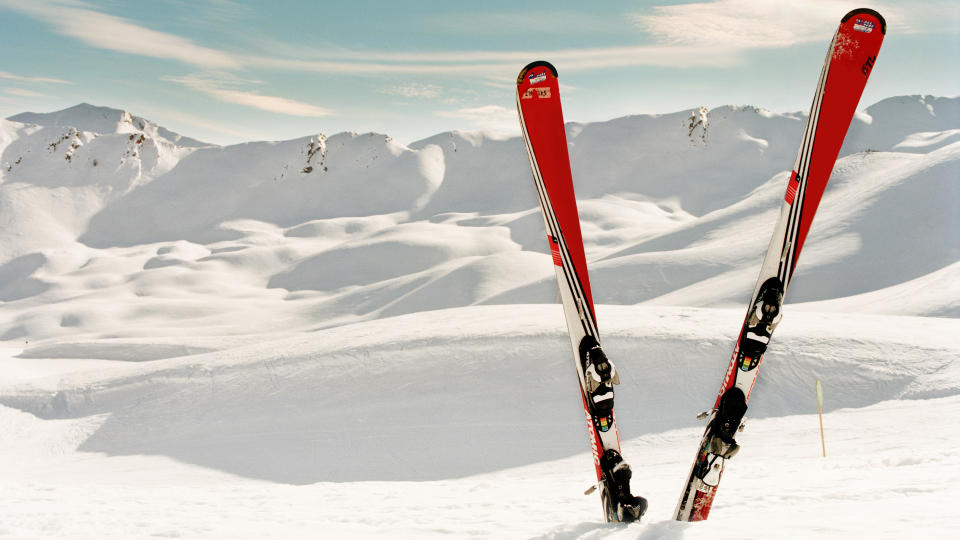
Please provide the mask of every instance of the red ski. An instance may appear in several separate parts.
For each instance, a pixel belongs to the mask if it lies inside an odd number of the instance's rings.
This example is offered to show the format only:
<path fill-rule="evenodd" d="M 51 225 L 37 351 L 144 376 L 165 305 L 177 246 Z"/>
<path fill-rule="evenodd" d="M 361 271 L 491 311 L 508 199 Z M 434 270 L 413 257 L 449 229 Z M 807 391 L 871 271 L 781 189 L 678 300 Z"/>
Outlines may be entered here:
<path fill-rule="evenodd" d="M 747 313 L 713 409 L 707 413 L 709 420 L 675 512 L 675 520 L 696 521 L 707 519 L 726 463 L 740 449 L 733 437 L 741 428 L 748 401 L 771 336 L 781 317 L 781 308 L 800 253 L 860 98 L 875 62 L 885 34 L 886 26 L 883 16 L 870 9 L 857 9 L 844 16 L 829 47 L 794 168 L 788 183 L 779 219 L 773 233 Z"/>
<path fill-rule="evenodd" d="M 620 381 L 616 370 L 601 348 L 582 239 L 564 128 L 556 69 L 546 61 L 532 62 L 521 71 L 517 80 L 517 102 L 519 117 L 544 220 L 577 371 L 597 477 L 606 521 L 634 521 L 640 518 L 647 506 L 646 500 L 630 494 L 629 482 L 632 473 L 626 462 L 622 460 L 613 408 L 613 385 Z"/>

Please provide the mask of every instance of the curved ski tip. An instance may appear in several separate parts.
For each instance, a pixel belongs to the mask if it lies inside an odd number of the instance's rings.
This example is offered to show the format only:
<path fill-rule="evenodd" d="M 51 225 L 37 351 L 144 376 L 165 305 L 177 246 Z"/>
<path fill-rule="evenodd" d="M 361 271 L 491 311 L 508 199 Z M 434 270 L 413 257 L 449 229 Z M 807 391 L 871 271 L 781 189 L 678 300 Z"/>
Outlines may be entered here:
<path fill-rule="evenodd" d="M 841 23 L 844 23 L 852 17 L 859 14 L 866 14 L 871 15 L 877 18 L 880 24 L 881 33 L 885 35 L 886 29 L 886 22 L 883 16 L 878 12 L 869 8 L 859 8 L 851 11 L 842 18 Z"/>
<path fill-rule="evenodd" d="M 550 63 L 546 61 L 541 60 L 532 62 L 523 68 L 518 76 L 517 81 L 517 85 L 521 84 L 527 72 L 532 69 L 536 67 L 547 67 L 552 73 L 554 77 L 559 77 L 556 68 Z"/>

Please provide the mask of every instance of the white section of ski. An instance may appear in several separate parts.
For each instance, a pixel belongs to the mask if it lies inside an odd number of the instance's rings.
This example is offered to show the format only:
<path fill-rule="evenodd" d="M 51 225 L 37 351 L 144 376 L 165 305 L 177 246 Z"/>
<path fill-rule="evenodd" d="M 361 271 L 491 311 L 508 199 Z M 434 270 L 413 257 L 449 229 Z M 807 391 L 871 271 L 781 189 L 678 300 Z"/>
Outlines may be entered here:
<path fill-rule="evenodd" d="M 825 89 L 836 40 L 839 33 L 838 29 L 831 42 L 820 76 L 803 138 L 794 169 L 798 183 L 792 205 L 785 200 L 782 204 L 782 208 L 790 208 L 786 234 L 781 236 L 781 254 L 769 249 L 756 287 L 755 296 L 765 279 L 777 275 L 783 284 L 785 297 L 797 256 L 798 236 L 802 218 L 811 162 Z M 783 254 L 783 263 L 778 265 L 777 272 L 764 275 L 768 268 L 767 259 L 780 259 Z M 768 266 L 774 265 L 772 260 Z M 774 239 L 778 236 L 775 232 Z"/>
<path fill-rule="evenodd" d="M 569 249 L 552 206 L 529 135 L 521 105 L 519 92 L 516 97 L 522 132 L 536 186 L 546 230 L 557 242 L 561 257 L 562 266 L 555 266 L 564 313 L 581 389 L 584 396 L 589 396 L 589 391 L 586 387 L 586 377 L 579 355 L 579 343 L 587 335 L 591 335 L 600 343 L 599 333 L 591 311 L 586 304 L 586 296 L 570 256 Z M 604 432 L 594 428 L 601 446 L 605 449 L 610 448 L 620 450 L 615 418 L 609 430 Z M 592 422 L 592 418 L 588 418 L 588 422 Z"/>

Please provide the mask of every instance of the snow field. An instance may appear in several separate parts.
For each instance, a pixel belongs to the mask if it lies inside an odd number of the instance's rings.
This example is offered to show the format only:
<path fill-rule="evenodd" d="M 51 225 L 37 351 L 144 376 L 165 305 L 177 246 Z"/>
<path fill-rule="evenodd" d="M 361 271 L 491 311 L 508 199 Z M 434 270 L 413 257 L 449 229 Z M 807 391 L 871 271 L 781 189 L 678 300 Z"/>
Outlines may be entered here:
<path fill-rule="evenodd" d="M 616 406 L 625 456 L 635 469 L 634 491 L 651 499 L 645 522 L 624 528 L 601 524 L 599 498 L 580 495 L 594 480 L 565 328 L 522 141 L 459 131 L 404 146 L 377 134 L 346 134 L 218 147 L 187 138 L 123 111 L 84 105 L 51 114 L 26 113 L 0 123 L 0 433 L 0 538 L 271 538 L 309 537 L 676 538 L 948 538 L 960 520 L 948 492 L 960 475 L 954 456 L 958 440 L 960 219 L 957 206 L 959 99 L 909 96 L 886 99 L 858 113 L 807 241 L 779 328 L 751 402 L 741 453 L 732 461 L 708 523 L 683 524 L 669 521 L 702 428 L 694 416 L 712 404 L 765 249 L 804 122 L 803 114 L 725 107 L 566 126 L 603 345 L 623 373 Z M 824 382 L 828 458 L 821 458 L 813 384 Z"/>

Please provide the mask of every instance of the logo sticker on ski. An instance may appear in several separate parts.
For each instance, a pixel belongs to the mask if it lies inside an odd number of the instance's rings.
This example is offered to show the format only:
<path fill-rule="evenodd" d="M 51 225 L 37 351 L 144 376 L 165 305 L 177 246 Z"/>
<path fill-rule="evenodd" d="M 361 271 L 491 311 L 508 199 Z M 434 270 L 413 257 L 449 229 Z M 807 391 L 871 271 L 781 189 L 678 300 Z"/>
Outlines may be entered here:
<path fill-rule="evenodd" d="M 539 87 L 537 88 L 530 88 L 525 91 L 521 98 L 522 99 L 530 99 L 535 96 L 540 99 L 546 99 L 551 97 L 550 87 Z"/>
<path fill-rule="evenodd" d="M 788 185 L 784 200 L 789 204 L 792 205 L 794 201 L 799 183 L 796 172 L 792 172 L 790 180 L 788 181 Z"/>
<path fill-rule="evenodd" d="M 867 33 L 871 33 L 875 26 L 873 22 L 868 20 L 861 19 L 857 18 L 855 23 L 853 29 L 857 31 Z"/>
<path fill-rule="evenodd" d="M 555 266 L 562 266 L 563 264 L 559 244 L 554 236 L 549 236 L 549 242 L 551 254 L 553 261 Z"/>

